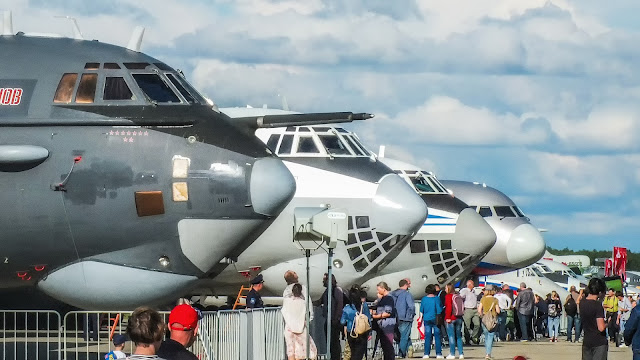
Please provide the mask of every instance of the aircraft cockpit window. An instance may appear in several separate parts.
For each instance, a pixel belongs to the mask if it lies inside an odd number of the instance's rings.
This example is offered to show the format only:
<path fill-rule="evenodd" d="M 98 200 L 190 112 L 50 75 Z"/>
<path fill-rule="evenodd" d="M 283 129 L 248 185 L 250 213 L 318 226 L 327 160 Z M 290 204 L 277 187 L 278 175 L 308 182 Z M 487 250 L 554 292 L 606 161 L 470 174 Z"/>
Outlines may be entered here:
<path fill-rule="evenodd" d="M 103 100 L 107 101 L 118 100 L 134 100 L 133 94 L 130 89 L 123 77 L 106 77 L 103 96 Z"/>
<path fill-rule="evenodd" d="M 479 209 L 478 213 L 483 217 L 491 217 L 493 214 L 490 207 L 486 206 L 481 206 Z"/>
<path fill-rule="evenodd" d="M 537 268 L 533 268 L 533 270 L 536 276 L 540 277 L 544 277 L 543 273 L 538 269 Z"/>
<path fill-rule="evenodd" d="M 298 130 L 300 132 L 311 132 L 311 130 L 307 127 L 299 127 Z"/>
<path fill-rule="evenodd" d="M 267 147 L 273 152 L 275 152 L 280 136 L 279 134 L 272 134 L 269 138 L 267 142 Z"/>
<path fill-rule="evenodd" d="M 344 136 L 348 141 L 351 146 L 351 147 L 356 155 L 364 156 L 368 156 L 368 155 L 364 149 L 358 145 L 358 143 L 352 135 L 344 135 Z"/>
<path fill-rule="evenodd" d="M 348 133 L 348 131 L 342 128 L 335 128 L 338 132 L 343 133 Z"/>
<path fill-rule="evenodd" d="M 513 209 L 518 216 L 521 217 L 525 217 L 525 216 L 521 210 L 517 206 L 513 206 Z"/>
<path fill-rule="evenodd" d="M 176 75 L 170 74 L 166 74 L 167 77 L 178 90 L 182 95 L 188 103 L 194 103 L 195 101 L 194 97 L 184 88 L 175 76 Z"/>
<path fill-rule="evenodd" d="M 362 151 L 366 157 L 370 155 L 368 151 L 366 149 L 366 147 L 365 147 L 361 144 L 359 140 L 356 136 L 352 135 L 352 139 L 362 150 Z"/>
<path fill-rule="evenodd" d="M 291 152 L 293 141 L 293 135 L 284 135 L 280 144 L 278 152 L 279 155 L 288 154 L 292 153 Z"/>
<path fill-rule="evenodd" d="M 444 193 L 448 193 L 443 185 L 433 176 L 428 176 L 428 178 L 429 180 L 438 191 Z M 429 172 L 423 171 L 422 170 L 423 174 L 427 174 Z"/>
<path fill-rule="evenodd" d="M 58 85 L 54 98 L 54 103 L 70 103 L 71 101 L 76 82 L 77 82 L 78 74 L 74 73 L 68 73 L 63 75 Z"/>
<path fill-rule="evenodd" d="M 437 192 L 427 180 L 422 176 L 411 176 L 410 178 L 413 184 L 417 190 L 421 193 L 435 193 Z"/>
<path fill-rule="evenodd" d="M 86 63 L 84 69 L 87 70 L 98 70 L 100 66 L 100 63 Z"/>
<path fill-rule="evenodd" d="M 98 75 L 94 73 L 90 73 L 88 74 L 83 74 L 77 91 L 76 98 L 76 103 L 93 103 L 95 96 Z"/>
<path fill-rule="evenodd" d="M 315 132 L 330 132 L 331 130 L 331 128 L 327 127 L 314 127 Z"/>
<path fill-rule="evenodd" d="M 120 65 L 116 63 L 105 63 L 103 67 L 104 69 L 111 70 L 116 70 L 121 69 Z"/>
<path fill-rule="evenodd" d="M 150 100 L 162 103 L 179 103 L 180 101 L 177 96 L 157 74 L 132 74 L 132 75 L 144 93 L 148 96 Z"/>
<path fill-rule="evenodd" d="M 148 63 L 124 63 L 124 65 L 127 69 L 132 70 L 142 70 L 147 68 L 147 67 L 151 65 Z"/>
<path fill-rule="evenodd" d="M 300 136 L 298 140 L 297 153 L 318 153 L 320 152 L 315 143 L 312 137 L 308 136 Z"/>
<path fill-rule="evenodd" d="M 516 215 L 512 210 L 510 206 L 495 206 L 494 208 L 497 216 L 502 218 L 507 217 L 516 217 Z"/>
<path fill-rule="evenodd" d="M 326 149 L 329 154 L 334 155 L 352 155 L 346 145 L 341 141 L 337 135 L 318 135 L 322 143 Z"/>

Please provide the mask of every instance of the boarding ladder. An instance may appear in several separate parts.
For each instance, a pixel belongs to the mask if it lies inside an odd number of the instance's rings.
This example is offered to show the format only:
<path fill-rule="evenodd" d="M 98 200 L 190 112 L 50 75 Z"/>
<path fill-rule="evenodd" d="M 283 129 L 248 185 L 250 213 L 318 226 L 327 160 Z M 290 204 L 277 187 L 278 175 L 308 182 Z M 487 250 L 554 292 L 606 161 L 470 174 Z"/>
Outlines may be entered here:
<path fill-rule="evenodd" d="M 235 302 L 233 306 L 233 310 L 237 310 L 236 309 L 240 304 L 241 306 L 241 299 L 246 299 L 246 297 L 248 293 L 251 289 L 251 286 L 247 286 L 241 285 L 241 287 L 236 298 Z"/>

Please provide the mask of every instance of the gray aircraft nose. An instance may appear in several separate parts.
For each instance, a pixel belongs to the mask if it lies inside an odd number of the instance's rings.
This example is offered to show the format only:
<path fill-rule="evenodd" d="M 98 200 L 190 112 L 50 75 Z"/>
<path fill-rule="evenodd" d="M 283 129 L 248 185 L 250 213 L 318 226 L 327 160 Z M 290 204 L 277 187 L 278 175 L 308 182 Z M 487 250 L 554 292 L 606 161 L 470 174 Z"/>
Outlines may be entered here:
<path fill-rule="evenodd" d="M 276 158 L 263 158 L 254 163 L 251 175 L 250 184 L 250 196 L 254 211 L 261 214 L 269 216 L 276 216 L 287 205 L 294 195 L 296 190 L 296 184 L 293 176 L 281 160 Z"/>
<path fill-rule="evenodd" d="M 374 206 L 372 220 L 372 224 L 376 229 L 376 231 L 400 235 L 411 235 L 418 231 L 424 223 L 427 216 L 428 209 L 425 203 L 409 185 L 405 181 L 395 174 L 384 175 L 379 184 L 376 194 L 373 199 Z"/>
<path fill-rule="evenodd" d="M 467 208 L 461 211 L 457 220 L 455 232 L 453 238 L 453 246 L 460 251 L 474 255 L 486 254 L 494 245 L 496 241 L 496 234 L 489 224 L 473 209 Z"/>
<path fill-rule="evenodd" d="M 506 249 L 507 260 L 517 267 L 527 266 L 535 262 L 541 258 L 545 251 L 545 242 L 539 231 L 535 227 L 530 224 L 520 224 L 512 232 L 509 238 Z"/>

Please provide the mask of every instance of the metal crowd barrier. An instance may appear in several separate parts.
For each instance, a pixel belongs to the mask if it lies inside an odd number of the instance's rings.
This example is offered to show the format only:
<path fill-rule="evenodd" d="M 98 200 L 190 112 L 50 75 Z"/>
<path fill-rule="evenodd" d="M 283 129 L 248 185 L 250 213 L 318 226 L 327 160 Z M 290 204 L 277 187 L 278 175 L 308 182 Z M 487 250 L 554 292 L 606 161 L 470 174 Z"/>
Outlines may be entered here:
<path fill-rule="evenodd" d="M 56 311 L 0 311 L 0 360 L 102 360 L 107 353 L 113 350 L 112 335 L 125 333 L 131 311 L 100 312 L 96 311 L 76 311 L 67 313 L 63 319 Z M 286 348 L 284 340 L 284 323 L 279 307 L 266 309 L 205 312 L 199 326 L 198 337 L 190 349 L 200 360 L 277 360 L 286 359 Z M 128 341 L 123 352 L 130 354 L 134 349 L 134 343 Z M 170 312 L 160 312 L 166 323 Z"/>
<path fill-rule="evenodd" d="M 62 344 L 60 331 L 61 321 L 60 315 L 54 311 L 18 311 L 0 310 L 0 323 L 2 326 L 0 330 L 0 359 L 4 360 L 33 359 L 60 360 Z"/>

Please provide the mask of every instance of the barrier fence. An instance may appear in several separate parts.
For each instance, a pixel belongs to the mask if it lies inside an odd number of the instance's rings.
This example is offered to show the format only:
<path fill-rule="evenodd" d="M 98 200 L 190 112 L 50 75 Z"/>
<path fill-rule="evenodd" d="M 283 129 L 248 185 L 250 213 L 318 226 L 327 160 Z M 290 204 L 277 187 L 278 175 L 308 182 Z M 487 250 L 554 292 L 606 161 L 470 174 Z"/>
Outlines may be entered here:
<path fill-rule="evenodd" d="M 103 360 L 105 355 L 114 349 L 112 335 L 125 333 L 131 311 L 100 312 L 96 311 L 72 311 L 62 317 L 56 311 L 0 311 L 0 360 Z M 275 360 L 286 359 L 283 330 L 284 326 L 280 308 L 265 309 L 205 312 L 199 324 L 198 335 L 195 342 L 189 349 L 201 360 Z M 128 341 L 123 352 L 130 354 L 134 351 L 134 343 Z M 170 312 L 160 312 L 166 323 Z"/>

